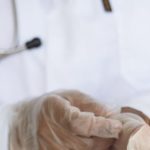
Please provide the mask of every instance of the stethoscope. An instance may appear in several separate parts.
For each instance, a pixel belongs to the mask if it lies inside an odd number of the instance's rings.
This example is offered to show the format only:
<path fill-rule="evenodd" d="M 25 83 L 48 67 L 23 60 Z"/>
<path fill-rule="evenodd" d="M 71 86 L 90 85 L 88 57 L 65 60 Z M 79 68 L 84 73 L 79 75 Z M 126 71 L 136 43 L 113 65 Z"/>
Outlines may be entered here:
<path fill-rule="evenodd" d="M 16 1 L 14 0 L 12 0 L 12 4 L 14 16 L 15 30 L 15 35 L 16 37 L 14 41 L 15 43 L 15 47 L 14 47 L 7 49 L 2 49 L 2 51 L 0 47 L 0 58 L 5 58 L 5 56 L 9 56 L 13 54 L 14 54 L 27 50 L 31 50 L 31 49 L 40 47 L 42 43 L 40 38 L 38 37 L 36 37 L 29 41 L 25 42 L 25 44 L 21 46 L 20 44 L 19 46 L 18 37 L 19 39 L 18 30 L 18 21 L 17 14 Z M 109 0 L 102 0 L 103 2 L 104 7 L 105 11 L 110 12 L 112 11 L 111 6 Z"/>
<path fill-rule="evenodd" d="M 33 38 L 33 39 L 26 42 L 25 43 L 24 45 L 19 45 L 18 38 L 19 37 L 18 32 L 18 27 L 17 12 L 16 4 L 15 0 L 12 0 L 13 13 L 14 17 L 15 31 L 15 40 L 14 38 L 15 45 L 14 47 L 7 49 L 1 49 L 0 47 L 0 58 L 5 58 L 5 56 L 9 56 L 23 51 L 28 50 L 32 50 L 32 49 L 40 47 L 42 43 L 40 38 L 38 37 Z"/>

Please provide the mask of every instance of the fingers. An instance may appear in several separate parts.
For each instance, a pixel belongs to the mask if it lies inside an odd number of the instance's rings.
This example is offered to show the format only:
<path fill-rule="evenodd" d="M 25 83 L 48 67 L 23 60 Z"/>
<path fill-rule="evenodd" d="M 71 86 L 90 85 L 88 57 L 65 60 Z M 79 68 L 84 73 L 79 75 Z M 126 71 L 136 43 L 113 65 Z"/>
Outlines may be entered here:
<path fill-rule="evenodd" d="M 93 136 L 95 136 L 103 138 L 117 138 L 119 137 L 119 133 L 120 133 L 122 129 L 122 125 L 120 121 L 111 119 L 106 119 L 102 117 L 95 117 L 95 122 L 93 122 L 93 126 L 92 126 L 90 134 Z"/>
<path fill-rule="evenodd" d="M 95 136 L 103 138 L 118 138 L 120 131 L 121 133 L 122 127 L 122 123 L 121 125 L 120 121 L 111 119 L 107 119 L 103 117 L 96 117 L 93 113 L 87 112 L 82 112 L 78 109 L 72 106 L 71 105 L 69 109 L 73 110 L 74 108 L 74 111 L 70 112 L 69 116 L 70 120 L 69 119 L 70 126 L 72 131 L 77 135 L 88 137 Z"/>
<path fill-rule="evenodd" d="M 122 128 L 122 124 L 119 121 L 111 119 L 106 119 L 103 117 L 97 117 L 91 112 L 81 112 L 78 108 L 73 106 L 65 99 L 57 95 L 53 95 L 46 99 L 47 103 L 48 102 L 45 106 L 45 107 L 49 106 L 48 110 L 49 112 L 49 119 L 53 118 L 54 121 L 58 124 L 71 131 L 76 135 L 78 135 L 88 137 L 94 136 L 106 138 L 117 138 Z"/>
<path fill-rule="evenodd" d="M 105 106 L 105 105 L 95 102 L 95 99 L 86 94 L 83 93 L 76 90 L 65 90 L 67 91 L 63 90 L 65 91 L 59 91 L 53 92 L 56 94 L 64 98 L 72 104 L 70 105 L 72 105 L 78 108 L 82 111 L 87 112 L 92 112 L 97 116 L 101 116 L 106 117 L 111 114 L 109 113 L 111 112 L 110 109 Z"/>

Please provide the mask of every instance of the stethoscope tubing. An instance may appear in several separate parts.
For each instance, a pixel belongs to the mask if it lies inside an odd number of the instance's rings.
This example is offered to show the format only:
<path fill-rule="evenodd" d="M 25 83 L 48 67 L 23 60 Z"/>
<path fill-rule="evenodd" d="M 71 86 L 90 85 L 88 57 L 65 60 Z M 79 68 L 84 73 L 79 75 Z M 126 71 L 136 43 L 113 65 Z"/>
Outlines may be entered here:
<path fill-rule="evenodd" d="M 14 32 L 14 36 L 16 36 L 12 39 L 15 41 L 12 41 L 16 44 L 14 44 L 15 46 L 11 48 L 5 49 L 0 49 L 0 58 L 5 58 L 5 56 L 9 56 L 13 54 L 14 54 L 27 50 L 31 50 L 31 49 L 40 47 L 42 43 L 40 38 L 36 37 L 29 41 L 25 42 L 25 44 L 20 46 L 19 43 L 19 33 L 18 28 L 19 30 L 18 22 L 17 9 L 16 0 L 12 0 L 13 13 L 14 19 L 14 25 L 15 23 Z"/>

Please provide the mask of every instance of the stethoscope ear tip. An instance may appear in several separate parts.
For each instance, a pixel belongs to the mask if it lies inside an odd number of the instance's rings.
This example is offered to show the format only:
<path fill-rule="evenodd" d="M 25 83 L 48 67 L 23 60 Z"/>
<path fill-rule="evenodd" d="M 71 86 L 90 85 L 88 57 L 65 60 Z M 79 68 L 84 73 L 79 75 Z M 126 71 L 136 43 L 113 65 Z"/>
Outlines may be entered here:
<path fill-rule="evenodd" d="M 21 52 L 25 50 L 32 50 L 33 48 L 37 48 L 41 46 L 42 44 L 42 42 L 40 38 L 36 37 L 31 40 L 26 42 L 25 45 L 21 46 L 18 46 L 14 48 L 5 50 L 4 51 L 0 51 L 0 56 L 4 57 L 5 56 L 11 55 L 16 53 Z"/>
<path fill-rule="evenodd" d="M 36 37 L 35 38 L 25 43 L 25 45 L 26 49 L 31 50 L 29 49 L 36 48 L 37 48 L 41 46 L 42 44 L 42 42 L 40 38 Z"/>

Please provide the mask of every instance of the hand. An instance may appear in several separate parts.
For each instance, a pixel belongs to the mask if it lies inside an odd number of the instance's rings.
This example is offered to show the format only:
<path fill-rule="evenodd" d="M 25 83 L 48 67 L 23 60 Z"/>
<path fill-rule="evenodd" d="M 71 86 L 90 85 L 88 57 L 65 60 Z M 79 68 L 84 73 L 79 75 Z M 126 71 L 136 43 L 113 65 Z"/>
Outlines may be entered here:
<path fill-rule="evenodd" d="M 10 140 L 11 150 L 22 150 L 26 149 L 31 150 L 37 149 L 44 150 L 107 150 L 118 136 L 122 128 L 122 124 L 117 120 L 107 118 L 110 114 L 110 110 L 105 106 L 97 103 L 89 96 L 84 94 L 77 91 L 64 91 L 62 92 L 53 92 L 26 102 L 19 104 L 15 106 L 16 116 L 10 131 Z"/>
<path fill-rule="evenodd" d="M 111 145 L 114 140 L 112 138 L 117 138 L 122 128 L 122 124 L 118 120 L 112 119 L 107 118 L 108 114 L 110 115 L 110 110 L 105 106 L 97 103 L 89 96 L 84 94 L 77 91 L 64 91 L 60 92 L 54 92 L 47 95 L 42 99 L 44 99 L 41 112 L 40 111 L 40 116 L 38 133 L 41 139 L 42 136 L 43 141 L 49 141 L 49 145 L 51 145 L 51 149 L 56 149 L 52 147 L 52 142 L 51 144 L 52 136 L 57 141 L 56 143 L 67 146 L 72 145 L 72 149 L 82 150 L 81 146 L 83 145 L 84 150 L 92 150 L 105 149 Z M 46 134 L 46 133 L 50 135 L 49 138 Z"/>

